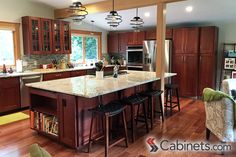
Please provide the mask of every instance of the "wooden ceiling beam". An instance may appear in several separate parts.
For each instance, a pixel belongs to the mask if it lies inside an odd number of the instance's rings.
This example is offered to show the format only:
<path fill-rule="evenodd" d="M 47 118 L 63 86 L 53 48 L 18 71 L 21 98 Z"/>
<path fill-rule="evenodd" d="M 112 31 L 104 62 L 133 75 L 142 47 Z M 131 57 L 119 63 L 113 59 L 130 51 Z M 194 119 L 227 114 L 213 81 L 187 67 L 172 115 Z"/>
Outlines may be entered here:
<path fill-rule="evenodd" d="M 134 0 L 136 1 L 130 0 L 116 0 L 115 3 L 115 10 L 125 10 L 134 8 L 138 8 L 143 7 L 155 5 L 159 3 L 170 3 L 183 1 L 185 0 Z M 85 5 L 89 14 L 96 13 L 101 13 L 108 12 L 112 10 L 112 0 L 108 0 L 104 1 L 91 4 Z M 54 10 L 54 17 L 57 19 L 62 19 L 70 17 L 70 15 L 67 11 L 67 8 L 63 8 L 65 9 L 58 9 Z"/>

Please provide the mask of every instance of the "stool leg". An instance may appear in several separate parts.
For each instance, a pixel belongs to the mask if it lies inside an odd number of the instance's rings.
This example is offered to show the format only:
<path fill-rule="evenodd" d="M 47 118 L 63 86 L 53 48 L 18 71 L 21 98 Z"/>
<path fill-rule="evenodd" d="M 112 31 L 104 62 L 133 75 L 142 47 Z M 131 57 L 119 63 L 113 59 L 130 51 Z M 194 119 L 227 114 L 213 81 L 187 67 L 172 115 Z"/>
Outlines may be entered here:
<path fill-rule="evenodd" d="M 122 117 L 124 129 L 125 137 L 125 142 L 127 148 L 128 146 L 128 135 L 127 131 L 126 118 L 125 119 L 126 115 L 125 117 L 125 111 L 122 112 Z"/>
<path fill-rule="evenodd" d="M 134 105 L 131 105 L 131 134 L 132 142 L 136 141 L 135 140 L 134 131 Z"/>
<path fill-rule="evenodd" d="M 166 116 L 167 114 L 167 110 L 168 102 L 169 90 L 167 88 L 166 93 L 166 102 L 165 106 Z"/>
<path fill-rule="evenodd" d="M 90 127 L 89 139 L 88 148 L 88 152 L 89 154 L 90 150 L 92 138 L 93 124 L 94 114 L 92 111 L 92 115 Z"/>
<path fill-rule="evenodd" d="M 178 105 L 178 109 L 180 112 L 180 107 L 179 98 L 178 87 L 176 90 L 177 101 Z"/>
<path fill-rule="evenodd" d="M 143 107 L 144 115 L 146 127 L 146 131 L 148 134 L 149 130 L 147 118 L 147 114 L 145 104 L 145 102 L 142 103 Z"/>
<path fill-rule="evenodd" d="M 154 113 L 154 108 L 153 104 L 152 97 L 147 98 L 149 99 L 149 103 L 148 106 L 150 106 L 150 109 L 148 112 L 149 113 L 150 110 L 150 112 L 150 117 L 151 125 L 151 129 L 153 129 L 153 125 Z"/>
<path fill-rule="evenodd" d="M 162 104 L 162 98 L 160 94 L 159 96 L 160 108 L 161 118 L 162 116 L 162 121 L 164 121 L 163 107 Z"/>
<path fill-rule="evenodd" d="M 140 103 L 138 106 L 136 118 L 136 127 L 138 123 L 139 114 L 140 106 Z"/>
<path fill-rule="evenodd" d="M 105 157 L 108 157 L 109 141 L 109 116 L 105 115 Z"/>
<path fill-rule="evenodd" d="M 170 92 L 170 115 L 172 115 L 172 89 Z"/>

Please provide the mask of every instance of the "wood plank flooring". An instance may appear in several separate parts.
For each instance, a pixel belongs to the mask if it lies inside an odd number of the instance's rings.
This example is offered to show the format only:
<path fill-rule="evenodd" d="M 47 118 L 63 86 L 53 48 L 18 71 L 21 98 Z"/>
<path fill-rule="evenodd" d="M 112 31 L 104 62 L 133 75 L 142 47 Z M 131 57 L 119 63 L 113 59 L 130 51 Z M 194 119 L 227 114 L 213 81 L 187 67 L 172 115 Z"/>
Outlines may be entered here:
<path fill-rule="evenodd" d="M 160 141 L 162 139 L 166 139 L 170 141 L 175 139 L 197 142 L 205 141 L 205 117 L 204 106 L 201 100 L 185 99 L 181 99 L 181 111 L 179 112 L 175 111 L 171 117 L 168 115 L 163 123 L 157 118 L 155 122 L 154 129 L 150 133 L 145 135 L 143 131 L 139 131 L 138 136 L 136 142 L 132 144 L 130 142 L 129 148 L 124 148 L 122 142 L 120 146 L 116 146 L 110 149 L 109 153 L 110 157 L 153 157 L 151 156 L 168 157 L 176 156 L 183 157 L 191 157 L 205 157 L 222 156 L 218 153 L 212 152 L 197 152 L 159 151 L 153 154 L 149 152 L 150 150 L 146 143 L 146 139 L 149 137 L 156 137 L 156 141 Z M 0 126 L 0 157 L 26 157 L 30 156 L 28 153 L 28 149 L 31 144 L 37 143 L 43 147 L 53 155 L 51 156 L 60 157 L 104 157 L 104 148 L 102 144 L 96 144 L 92 145 L 92 149 L 90 154 L 82 152 L 84 150 L 73 150 L 66 147 L 62 145 L 56 143 L 48 139 L 43 136 L 39 135 L 34 131 L 29 128 L 29 120 L 25 120 L 13 123 L 8 125 Z M 224 156 L 231 157 L 236 156 L 236 150 L 231 151 L 227 153 L 226 152 Z M 215 143 L 219 141 L 212 134 L 210 140 L 210 141 Z M 236 148 L 235 142 L 231 145 Z"/>

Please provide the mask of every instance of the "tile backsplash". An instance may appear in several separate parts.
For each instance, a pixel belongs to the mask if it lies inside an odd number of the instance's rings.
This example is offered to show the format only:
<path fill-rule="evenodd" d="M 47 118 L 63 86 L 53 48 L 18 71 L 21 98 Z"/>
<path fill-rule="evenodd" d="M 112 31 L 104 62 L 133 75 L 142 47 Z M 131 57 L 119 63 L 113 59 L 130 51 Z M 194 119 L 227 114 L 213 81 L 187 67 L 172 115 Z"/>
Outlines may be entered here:
<path fill-rule="evenodd" d="M 26 71 L 24 70 L 29 70 L 36 69 L 40 67 L 40 65 L 45 64 L 51 64 L 54 59 L 58 61 L 59 63 L 63 58 L 67 63 L 68 59 L 68 55 L 62 54 L 47 54 L 45 55 L 23 55 L 21 59 L 24 61 L 22 62 L 27 62 L 27 66 L 23 66 L 23 70 Z"/>

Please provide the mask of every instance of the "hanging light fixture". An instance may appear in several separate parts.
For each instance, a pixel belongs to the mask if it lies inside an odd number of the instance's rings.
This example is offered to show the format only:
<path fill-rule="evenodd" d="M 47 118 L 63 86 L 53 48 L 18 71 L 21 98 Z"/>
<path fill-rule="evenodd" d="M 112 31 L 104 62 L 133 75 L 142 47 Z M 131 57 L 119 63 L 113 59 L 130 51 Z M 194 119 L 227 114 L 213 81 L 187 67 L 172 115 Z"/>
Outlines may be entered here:
<path fill-rule="evenodd" d="M 111 11 L 110 12 L 105 19 L 106 21 L 107 19 L 107 24 L 111 26 L 111 27 L 115 27 L 119 26 L 119 25 L 122 21 L 122 16 L 120 16 L 117 12 L 116 10 L 115 12 L 114 4 L 114 0 L 113 1 L 113 10 Z"/>
<path fill-rule="evenodd" d="M 142 18 L 138 16 L 138 8 L 136 8 L 136 16 L 131 20 L 130 25 L 131 25 L 133 29 L 138 30 L 143 27 L 144 22 Z"/>
<path fill-rule="evenodd" d="M 92 29 L 90 33 L 92 35 L 94 35 L 94 22 L 96 21 L 92 20 L 91 19 Z"/>
<path fill-rule="evenodd" d="M 82 3 L 77 1 L 78 2 L 73 2 L 73 3 L 70 7 L 69 5 L 68 12 L 70 13 L 70 17 L 72 17 L 72 20 L 75 22 L 80 22 L 87 17 L 85 16 L 89 14 L 88 13 L 86 10 L 86 7 L 83 6 Z"/>

